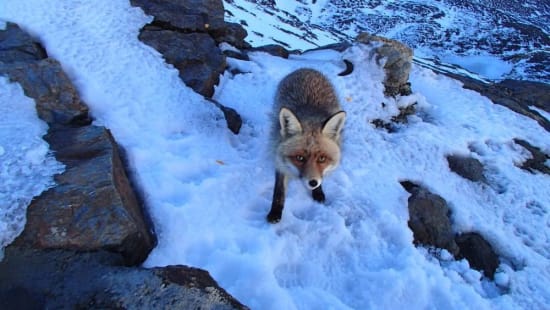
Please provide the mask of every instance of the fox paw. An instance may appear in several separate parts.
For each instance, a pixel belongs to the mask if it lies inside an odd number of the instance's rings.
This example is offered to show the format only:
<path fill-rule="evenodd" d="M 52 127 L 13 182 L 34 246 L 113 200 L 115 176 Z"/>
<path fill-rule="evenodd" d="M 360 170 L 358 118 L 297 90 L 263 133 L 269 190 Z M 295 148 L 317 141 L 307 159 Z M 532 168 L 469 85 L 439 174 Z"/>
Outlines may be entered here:
<path fill-rule="evenodd" d="M 270 212 L 267 216 L 266 218 L 268 222 L 273 224 L 278 223 L 281 219 L 281 215 L 283 214 L 276 212 Z"/>

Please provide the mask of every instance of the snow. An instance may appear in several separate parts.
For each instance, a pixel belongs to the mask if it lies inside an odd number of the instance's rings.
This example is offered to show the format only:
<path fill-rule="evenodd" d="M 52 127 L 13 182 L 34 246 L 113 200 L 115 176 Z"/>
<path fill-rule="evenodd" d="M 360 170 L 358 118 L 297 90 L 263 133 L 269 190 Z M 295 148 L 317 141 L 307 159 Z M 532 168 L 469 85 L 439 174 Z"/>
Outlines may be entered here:
<path fill-rule="evenodd" d="M 542 309 L 550 303 L 550 176 L 523 171 L 517 166 L 530 155 L 512 140 L 520 137 L 550 154 L 550 136 L 535 121 L 494 104 L 476 92 L 463 89 L 460 83 L 415 65 L 410 77 L 414 94 L 396 99 L 383 97 L 383 70 L 372 60 L 368 46 L 355 46 L 341 53 L 323 50 L 283 59 L 259 52 L 250 55 L 251 61 L 228 59 L 229 66 L 245 73 L 232 76 L 227 70 L 215 92 L 216 100 L 239 111 L 244 121 L 240 135 L 229 133 L 220 111 L 184 85 L 173 67 L 166 64 L 160 54 L 137 39 L 140 28 L 151 20 L 140 9 L 131 7 L 127 1 L 77 1 L 4 0 L 0 4 L 0 19 L 15 22 L 44 42 L 49 55 L 59 60 L 74 82 L 98 124 L 109 127 L 118 142 L 126 149 L 133 173 L 141 186 L 160 241 L 145 263 L 145 267 L 185 264 L 207 269 L 222 287 L 252 309 L 366 309 L 373 308 L 442 309 Z M 325 73 L 337 89 L 347 116 L 341 166 L 324 181 L 327 203 L 315 203 L 300 182 L 291 181 L 281 223 L 273 225 L 266 222 L 273 189 L 273 162 L 268 151 L 272 101 L 279 79 L 299 67 L 313 67 Z M 454 260 L 447 251 L 415 247 L 408 224 L 407 194 L 398 181 L 414 180 L 448 200 L 456 232 L 479 232 L 494 246 L 502 261 L 493 282 L 470 268 L 466 260 Z M 451 172 L 445 158 L 449 154 L 462 154 L 478 158 L 486 167 L 487 184 L 473 183 Z M 370 124 L 375 119 L 391 120 L 401 106 L 417 102 L 418 113 L 391 133 Z M 13 84 L 2 83 L 2 107 L 7 100 L 24 100 Z M 336 75 L 343 70 L 343 57 L 355 63 L 355 72 L 343 78 Z M 2 142 L 2 159 L 17 160 L 20 152 L 13 152 Z M 2 181 L 21 183 L 22 175 L 2 175 Z M 30 157 L 42 161 L 46 148 Z M 9 139 L 3 129 L 0 139 Z M 26 193 L 27 202 L 34 193 Z M 33 140 L 25 135 L 21 141 Z"/>
<path fill-rule="evenodd" d="M 23 230 L 26 220 L 26 210 L 32 199 L 54 184 L 52 175 L 62 172 L 64 166 L 57 162 L 49 150 L 49 145 L 41 138 L 47 133 L 48 125 L 38 118 L 33 100 L 25 96 L 19 84 L 10 83 L 7 77 L 0 76 L 0 204 L 0 260 L 2 259 L 4 247 L 11 243 Z"/>
<path fill-rule="evenodd" d="M 458 65 L 470 71 L 490 79 L 495 80 L 501 79 L 512 71 L 514 65 L 512 64 L 492 55 L 477 55 L 461 56 L 454 54 L 440 55 L 441 60 L 446 63 Z"/>

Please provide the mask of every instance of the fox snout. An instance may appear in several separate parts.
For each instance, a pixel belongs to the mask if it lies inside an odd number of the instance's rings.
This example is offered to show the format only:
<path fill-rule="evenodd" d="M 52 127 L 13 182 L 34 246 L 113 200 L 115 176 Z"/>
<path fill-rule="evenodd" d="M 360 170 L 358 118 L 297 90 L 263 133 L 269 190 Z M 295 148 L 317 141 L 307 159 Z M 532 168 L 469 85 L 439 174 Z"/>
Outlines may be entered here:
<path fill-rule="evenodd" d="M 312 190 L 320 186 L 322 181 L 321 180 L 311 179 L 308 181 L 307 182 L 307 187 Z"/>

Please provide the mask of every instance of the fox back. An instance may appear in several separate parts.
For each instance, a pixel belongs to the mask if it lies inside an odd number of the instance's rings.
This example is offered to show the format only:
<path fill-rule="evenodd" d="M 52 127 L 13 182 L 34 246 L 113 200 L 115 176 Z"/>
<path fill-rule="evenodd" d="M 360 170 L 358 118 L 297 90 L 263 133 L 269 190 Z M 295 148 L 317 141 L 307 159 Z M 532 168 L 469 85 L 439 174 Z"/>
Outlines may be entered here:
<path fill-rule="evenodd" d="M 280 83 L 276 94 L 274 107 L 277 117 L 273 124 L 272 138 L 275 151 L 276 181 L 272 209 L 267 219 L 271 222 L 278 221 L 282 212 L 287 181 L 288 177 L 300 178 L 306 187 L 312 190 L 313 198 L 318 201 L 324 201 L 324 195 L 321 186 L 324 175 L 338 166 L 340 159 L 340 148 L 341 132 L 345 119 L 345 113 L 341 109 L 335 90 L 327 78 L 321 73 L 312 69 L 299 69 L 286 76 Z"/>

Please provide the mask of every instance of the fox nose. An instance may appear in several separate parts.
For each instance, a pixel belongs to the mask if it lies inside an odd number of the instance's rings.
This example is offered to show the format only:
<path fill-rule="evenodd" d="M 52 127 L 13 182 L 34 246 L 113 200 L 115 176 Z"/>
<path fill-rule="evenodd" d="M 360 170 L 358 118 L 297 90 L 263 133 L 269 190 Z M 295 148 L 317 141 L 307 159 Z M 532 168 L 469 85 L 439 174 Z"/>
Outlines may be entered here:
<path fill-rule="evenodd" d="M 312 179 L 312 181 L 311 179 L 308 183 L 311 188 L 316 188 L 318 185 L 319 184 L 317 180 Z"/>

